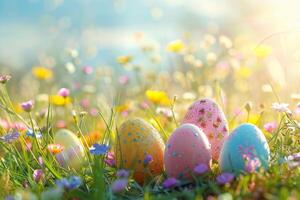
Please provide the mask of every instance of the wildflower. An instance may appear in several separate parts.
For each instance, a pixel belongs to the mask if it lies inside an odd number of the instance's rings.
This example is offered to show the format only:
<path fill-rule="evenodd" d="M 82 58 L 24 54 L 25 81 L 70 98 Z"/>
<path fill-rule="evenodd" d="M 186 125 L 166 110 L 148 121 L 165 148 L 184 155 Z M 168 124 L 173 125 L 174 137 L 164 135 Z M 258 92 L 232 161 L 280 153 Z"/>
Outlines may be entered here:
<path fill-rule="evenodd" d="M 77 176 L 72 176 L 68 179 L 64 178 L 56 181 L 56 185 L 59 187 L 71 190 L 74 189 L 78 188 L 82 183 L 81 178 Z"/>
<path fill-rule="evenodd" d="M 8 121 L 4 119 L 0 119 L 0 127 L 1 127 L 6 130 L 9 130 L 11 125 L 10 125 L 9 121 Z"/>
<path fill-rule="evenodd" d="M 105 144 L 101 145 L 97 143 L 95 143 L 89 150 L 91 154 L 98 155 L 103 155 L 107 153 L 110 147 L 109 146 Z"/>
<path fill-rule="evenodd" d="M 167 178 L 163 183 L 163 187 L 166 188 L 171 188 L 177 185 L 179 182 L 176 178 Z"/>
<path fill-rule="evenodd" d="M 168 108 L 161 107 L 157 107 L 156 112 L 157 114 L 161 114 L 164 115 L 164 116 L 169 118 L 172 117 L 172 110 Z"/>
<path fill-rule="evenodd" d="M 89 114 L 90 112 L 90 115 L 94 117 L 98 116 L 98 112 L 99 114 L 98 109 L 94 108 L 91 108 Z"/>
<path fill-rule="evenodd" d="M 177 53 L 181 52 L 185 47 L 184 43 L 180 40 L 176 40 L 174 41 L 173 41 L 168 44 L 166 49 L 168 50 L 166 51 Z"/>
<path fill-rule="evenodd" d="M 121 85 L 125 85 L 129 83 L 129 77 L 125 75 L 123 75 L 119 77 L 118 80 Z"/>
<path fill-rule="evenodd" d="M 93 72 L 93 67 L 89 66 L 84 66 L 82 69 L 83 73 L 87 75 L 94 73 Z"/>
<path fill-rule="evenodd" d="M 69 96 L 70 94 L 70 90 L 66 88 L 62 88 L 58 91 L 58 95 L 65 98 Z"/>
<path fill-rule="evenodd" d="M 202 164 L 197 165 L 193 170 L 195 174 L 200 175 L 206 173 L 208 170 L 208 166 L 204 164 L 200 163 Z"/>
<path fill-rule="evenodd" d="M 127 186 L 128 182 L 128 180 L 124 179 L 118 179 L 112 183 L 111 188 L 113 193 L 119 193 L 125 190 Z"/>
<path fill-rule="evenodd" d="M 35 132 L 31 129 L 29 129 L 26 131 L 26 135 L 32 137 L 41 138 L 42 137 L 42 133 L 39 131 Z"/>
<path fill-rule="evenodd" d="M 274 131 L 277 127 L 277 123 L 275 122 L 269 122 L 265 124 L 264 127 L 265 130 L 270 133 L 274 132 Z"/>
<path fill-rule="evenodd" d="M 50 152 L 54 154 L 57 154 L 63 151 L 64 147 L 62 145 L 58 144 L 49 144 L 47 147 Z"/>
<path fill-rule="evenodd" d="M 148 109 L 149 108 L 149 104 L 146 102 L 141 102 L 139 105 L 140 108 L 143 109 Z"/>
<path fill-rule="evenodd" d="M 246 156 L 245 159 L 245 171 L 249 173 L 252 173 L 258 169 L 261 165 L 261 164 L 260 160 L 256 157 L 254 157 Z"/>
<path fill-rule="evenodd" d="M 71 98 L 69 97 L 63 97 L 59 95 L 54 95 L 50 96 L 50 103 L 51 103 L 57 106 L 63 106 L 67 105 L 71 103 Z"/>
<path fill-rule="evenodd" d="M 8 143 L 10 143 L 16 140 L 17 140 L 20 135 L 20 133 L 18 132 L 11 132 L 13 133 L 9 133 L 5 135 L 0 137 L 0 139 Z"/>
<path fill-rule="evenodd" d="M 27 128 L 27 126 L 22 122 L 15 122 L 11 125 L 11 129 L 12 127 L 13 129 L 21 132 L 21 131 L 25 131 Z"/>
<path fill-rule="evenodd" d="M 44 162 L 42 157 L 40 155 L 38 158 L 38 162 L 40 166 L 44 166 Z"/>
<path fill-rule="evenodd" d="M 156 104 L 159 104 L 167 106 L 171 104 L 171 102 L 169 98 L 165 92 L 156 90 L 147 90 L 145 94 L 149 101 L 150 101 Z"/>
<path fill-rule="evenodd" d="M 300 151 L 299 153 L 295 153 L 284 158 L 284 161 L 289 165 L 287 166 L 291 169 L 298 167 L 300 167 Z"/>
<path fill-rule="evenodd" d="M 272 48 L 266 45 L 262 45 L 262 44 L 260 45 L 253 50 L 255 55 L 259 58 L 264 58 L 271 54 L 272 52 Z"/>
<path fill-rule="evenodd" d="M 129 172 L 127 170 L 123 169 L 119 170 L 118 170 L 116 174 L 117 177 L 120 178 L 127 178 L 129 176 Z"/>
<path fill-rule="evenodd" d="M 58 122 L 57 120 L 56 127 L 59 128 L 66 128 L 67 126 L 64 120 L 59 120 Z"/>
<path fill-rule="evenodd" d="M 0 83 L 3 84 L 4 84 L 11 79 L 11 76 L 9 75 L 0 75 Z"/>
<path fill-rule="evenodd" d="M 48 80 L 52 78 L 53 74 L 52 70 L 49 69 L 44 67 L 34 67 L 32 70 L 33 75 L 38 79 L 43 80 Z"/>
<path fill-rule="evenodd" d="M 115 157 L 113 153 L 112 152 L 108 152 L 105 160 L 104 161 L 108 166 L 113 167 L 116 165 Z"/>
<path fill-rule="evenodd" d="M 278 112 L 284 112 L 290 114 L 291 114 L 291 112 L 289 108 L 288 109 L 289 104 L 285 103 L 276 103 L 278 102 L 274 103 L 273 102 L 272 107 L 273 109 Z"/>
<path fill-rule="evenodd" d="M 151 155 L 147 154 L 144 159 L 144 166 L 146 166 L 153 161 L 153 157 Z"/>
<path fill-rule="evenodd" d="M 80 105 L 84 108 L 88 108 L 90 104 L 90 103 L 89 99 L 83 99 L 80 101 Z"/>
<path fill-rule="evenodd" d="M 234 176 L 234 175 L 230 173 L 223 173 L 219 175 L 219 177 L 218 175 L 216 179 L 218 183 L 218 184 L 223 185 L 231 182 L 232 180 L 233 182 Z"/>
<path fill-rule="evenodd" d="M 32 109 L 34 104 L 32 100 L 29 100 L 29 101 L 21 103 L 21 105 L 22 109 L 26 112 L 30 112 Z"/>
<path fill-rule="evenodd" d="M 118 63 L 123 65 L 127 64 L 132 61 L 132 56 L 119 56 L 119 58 L 118 56 L 116 60 L 117 62 Z"/>
<path fill-rule="evenodd" d="M 33 174 L 33 178 L 35 182 L 39 182 L 42 178 L 43 177 L 43 173 L 42 169 L 38 169 L 34 170 Z"/>

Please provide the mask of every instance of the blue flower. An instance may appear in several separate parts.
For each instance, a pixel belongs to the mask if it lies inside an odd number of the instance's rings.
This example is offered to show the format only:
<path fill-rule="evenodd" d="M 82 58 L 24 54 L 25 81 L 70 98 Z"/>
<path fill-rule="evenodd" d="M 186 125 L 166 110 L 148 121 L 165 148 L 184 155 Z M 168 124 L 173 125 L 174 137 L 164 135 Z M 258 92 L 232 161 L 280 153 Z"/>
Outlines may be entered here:
<path fill-rule="evenodd" d="M 69 179 L 65 178 L 63 178 L 59 180 L 56 181 L 56 185 L 59 187 L 60 187 L 71 190 L 74 189 L 78 188 L 82 183 L 81 178 L 77 176 L 71 176 Z"/>
<path fill-rule="evenodd" d="M 34 134 L 33 130 L 29 129 L 26 131 L 26 135 L 32 137 L 36 136 L 36 138 L 41 138 L 42 137 L 42 133 L 38 131 L 38 133 L 36 130 Z"/>
<path fill-rule="evenodd" d="M 110 147 L 109 146 L 105 144 L 101 145 L 97 143 L 95 144 L 89 149 L 91 154 L 98 155 L 103 155 L 107 153 Z"/>
<path fill-rule="evenodd" d="M 19 132 L 11 132 L 13 133 L 9 133 L 1 137 L 0 138 L 2 140 L 9 143 L 15 141 L 13 140 L 19 139 L 17 138 L 21 135 L 20 134 Z"/>

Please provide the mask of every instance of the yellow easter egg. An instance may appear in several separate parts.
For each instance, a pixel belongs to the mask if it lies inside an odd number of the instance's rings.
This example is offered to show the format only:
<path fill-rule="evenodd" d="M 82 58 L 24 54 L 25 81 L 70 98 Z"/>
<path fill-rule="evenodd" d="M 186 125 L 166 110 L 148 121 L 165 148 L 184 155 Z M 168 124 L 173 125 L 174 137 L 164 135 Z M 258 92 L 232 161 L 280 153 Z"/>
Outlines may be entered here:
<path fill-rule="evenodd" d="M 117 140 L 116 153 L 116 159 L 118 168 L 123 168 L 129 170 L 133 170 L 134 174 L 134 178 L 138 183 L 143 184 L 145 180 L 146 180 L 152 176 L 159 175 L 163 170 L 163 157 L 165 145 L 158 131 L 151 125 L 142 119 L 137 118 L 125 121 L 121 126 L 118 132 Z M 152 157 L 152 161 L 148 164 L 144 164 L 145 157 L 150 155 Z"/>
<path fill-rule="evenodd" d="M 76 135 L 72 132 L 66 129 L 61 129 L 55 134 L 54 139 L 54 144 L 58 144 L 63 146 L 63 150 L 59 153 L 55 155 L 56 159 L 60 165 L 61 166 L 66 168 L 67 167 L 78 169 L 81 167 L 84 160 L 84 148 L 81 142 Z"/>

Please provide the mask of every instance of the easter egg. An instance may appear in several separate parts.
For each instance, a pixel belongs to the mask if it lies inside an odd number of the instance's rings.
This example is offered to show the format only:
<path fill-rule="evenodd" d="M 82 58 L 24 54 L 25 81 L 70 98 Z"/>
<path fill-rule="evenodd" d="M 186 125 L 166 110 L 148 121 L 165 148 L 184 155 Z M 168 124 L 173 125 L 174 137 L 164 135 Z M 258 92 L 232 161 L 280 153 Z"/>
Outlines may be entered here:
<path fill-rule="evenodd" d="M 211 150 L 209 142 L 206 136 L 202 130 L 198 127 L 192 124 L 184 124 L 174 130 L 167 142 L 165 151 L 164 156 L 164 163 L 166 172 L 169 177 L 184 179 L 191 179 L 191 173 L 193 173 L 193 170 L 197 165 L 202 164 L 206 165 L 209 169 L 211 165 Z"/>
<path fill-rule="evenodd" d="M 219 163 L 220 163 L 220 167 L 223 172 L 234 172 L 238 173 L 242 171 L 248 171 L 247 169 L 250 167 L 254 168 L 254 171 L 261 167 L 267 169 L 270 157 L 270 153 L 268 144 L 266 139 L 261 130 L 254 125 L 253 124 L 245 123 L 236 128 L 230 135 L 225 142 L 221 151 Z"/>
<path fill-rule="evenodd" d="M 67 167 L 78 169 L 81 167 L 84 160 L 84 148 L 81 142 L 74 133 L 66 129 L 61 129 L 55 134 L 54 139 L 54 144 L 58 144 L 63 146 L 63 150 L 59 153 L 55 155 L 56 159 L 60 165 L 61 166 L 66 168 Z"/>
<path fill-rule="evenodd" d="M 218 160 L 220 151 L 224 142 L 228 135 L 228 124 L 225 115 L 220 107 L 217 103 L 210 99 L 202 99 L 193 103 L 189 108 L 182 122 L 182 124 L 186 123 L 190 123 L 195 125 L 201 128 L 206 135 L 211 145 L 212 158 L 215 160 Z"/>
<path fill-rule="evenodd" d="M 134 178 L 138 183 L 142 184 L 151 176 L 159 175 L 163 170 L 163 154 L 165 146 L 163 141 L 158 131 L 151 125 L 142 119 L 137 118 L 125 121 L 120 127 L 118 131 L 116 151 L 116 159 L 118 168 L 123 168 L 128 170 L 132 170 L 134 174 Z M 152 160 L 149 164 L 145 165 L 144 160 L 148 155 L 152 156 Z"/>

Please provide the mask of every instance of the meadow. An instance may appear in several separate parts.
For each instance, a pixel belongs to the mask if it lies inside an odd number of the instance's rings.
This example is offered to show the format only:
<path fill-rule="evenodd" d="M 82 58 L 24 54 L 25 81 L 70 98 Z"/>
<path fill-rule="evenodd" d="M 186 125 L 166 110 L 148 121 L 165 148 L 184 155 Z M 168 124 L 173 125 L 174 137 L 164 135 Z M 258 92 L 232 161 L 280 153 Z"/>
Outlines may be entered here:
<path fill-rule="evenodd" d="M 188 37 L 171 41 L 162 49 L 168 54 L 166 58 L 160 57 L 155 45 L 144 42 L 141 36 L 136 38 L 140 45 L 139 52 L 140 59 L 133 55 L 121 55 L 115 59 L 116 68 L 108 66 L 90 66 L 82 64 L 79 52 L 73 48 L 61 54 L 68 54 L 69 62 L 65 65 L 51 67 L 35 65 L 21 71 L 1 65 L 0 90 L 0 130 L 1 136 L 0 193 L 1 199 L 143 199 L 280 199 L 300 199 L 300 177 L 299 138 L 300 96 L 297 92 L 297 84 L 282 85 L 265 66 L 267 62 L 271 62 L 272 48 L 265 44 L 251 45 L 247 43 L 242 45 L 236 40 L 223 35 L 214 35 L 206 34 L 197 43 L 189 42 Z M 165 170 L 141 184 L 136 182 L 133 176 L 134 169 L 123 169 L 117 166 L 115 152 L 120 124 L 128 119 L 136 117 L 143 119 L 153 126 L 160 134 L 165 144 L 173 132 L 180 124 L 189 106 L 195 101 L 203 98 L 213 98 L 224 111 L 229 127 L 229 133 L 239 125 L 246 122 L 254 124 L 262 131 L 268 142 L 270 149 L 270 157 L 269 168 L 229 175 L 221 172 L 217 161 L 213 161 L 210 172 L 205 170 L 195 174 L 192 180 L 183 180 L 167 177 Z M 84 156 L 80 163 L 80 167 L 61 164 L 55 155 L 63 151 L 64 146 L 54 142 L 55 133 L 62 129 L 69 129 L 82 143 Z M 151 157 L 144 160 L 145 170 L 148 163 L 152 161 Z M 153 66 L 163 66 L 159 70 Z M 130 150 L 134 152 L 135 146 Z"/>

